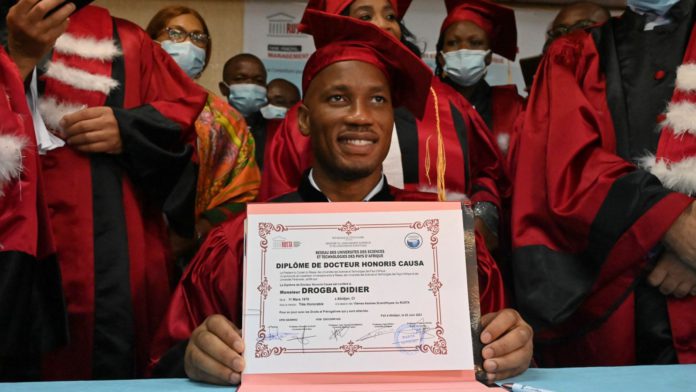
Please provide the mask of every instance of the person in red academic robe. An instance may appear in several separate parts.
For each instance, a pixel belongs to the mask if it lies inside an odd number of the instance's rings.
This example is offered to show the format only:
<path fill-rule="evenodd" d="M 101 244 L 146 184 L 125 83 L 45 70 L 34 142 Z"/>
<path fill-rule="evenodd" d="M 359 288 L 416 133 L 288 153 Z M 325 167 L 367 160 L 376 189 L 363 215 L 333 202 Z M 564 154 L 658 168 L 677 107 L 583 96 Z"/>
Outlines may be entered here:
<path fill-rule="evenodd" d="M 498 222 L 501 196 L 507 195 L 508 187 L 501 157 L 483 121 L 474 108 L 451 87 L 431 75 L 431 88 L 424 106 L 425 114 L 422 118 L 417 118 L 407 109 L 398 107 L 395 117 L 395 130 L 391 148 L 383 166 L 393 185 L 400 188 L 438 193 L 441 199 L 455 199 L 468 195 L 477 208 L 477 226 L 486 233 L 487 243 L 493 248 L 497 242 Z M 291 109 L 267 146 L 266 168 L 263 172 L 259 200 L 265 200 L 293 190 L 297 187 L 304 171 L 311 165 L 312 159 L 308 140 L 302 138 L 297 126 L 297 106 Z M 412 1 L 380 0 L 311 0 L 306 8 L 367 20 L 392 34 L 414 51 L 419 51 L 411 41 L 412 36 L 400 21 Z M 306 23 L 300 23 L 300 29 L 311 34 Z"/>
<path fill-rule="evenodd" d="M 311 169 L 302 178 L 299 188 L 274 200 L 280 202 L 436 200 L 433 194 L 399 190 L 388 185 L 380 167 L 389 150 L 394 118 L 393 107 L 403 105 L 420 117 L 430 84 L 428 67 L 395 39 L 372 24 L 341 16 L 309 10 L 305 22 L 312 26 L 318 51 L 308 60 L 303 76 L 304 100 L 298 112 L 299 127 L 303 135 L 310 136 L 315 159 Z M 241 323 L 244 214 L 212 231 L 186 272 L 175 293 L 173 300 L 154 346 L 152 364 L 157 375 L 187 375 L 192 379 L 221 384 L 238 384 L 244 365 L 242 357 L 243 343 L 235 326 Z M 512 309 L 500 310 L 505 304 L 499 272 L 479 236 L 477 250 L 482 292 L 483 332 L 485 367 L 491 379 L 503 378 L 522 372 L 528 367 L 531 356 L 531 330 Z"/>
<path fill-rule="evenodd" d="M 42 43 L 42 33 L 34 28 L 49 10 L 62 1 L 20 0 L 8 18 L 10 53 L 24 69 L 37 64 L 46 52 L 53 50 L 47 61 L 39 66 L 39 110 L 47 128 L 64 140 L 65 146 L 47 152 L 41 159 L 53 232 L 55 239 L 67 306 L 71 341 L 67 346 L 44 356 L 43 377 L 49 379 L 131 378 L 142 374 L 147 357 L 146 351 L 164 313 L 170 297 L 169 276 L 171 261 L 167 253 L 164 214 L 170 227 L 193 222 L 193 209 L 186 196 L 194 194 L 195 179 L 181 180 L 191 165 L 192 142 L 195 134 L 192 127 L 205 102 L 206 95 L 144 31 L 132 23 L 111 16 L 106 9 L 89 6 L 70 16 L 67 31 L 59 37 L 54 46 L 34 51 L 28 49 Z M 194 186 L 176 188 L 183 182 Z"/>
<path fill-rule="evenodd" d="M 512 9 L 484 0 L 479 1 L 463 0 L 446 0 L 447 16 L 442 25 L 437 45 L 437 67 L 435 72 L 444 82 L 453 87 L 473 105 L 486 123 L 503 155 L 507 154 L 513 134 L 515 121 L 524 109 L 525 99 L 518 94 L 516 85 L 501 85 L 491 87 L 485 80 L 486 71 L 492 60 L 492 53 L 498 54 L 514 62 L 517 52 L 517 36 L 515 16 Z"/>
<path fill-rule="evenodd" d="M 687 55 L 696 45 L 694 24 L 695 0 L 664 2 L 631 2 L 622 17 L 611 19 L 607 24 L 559 38 L 548 49 L 533 85 L 520 137 L 512 211 L 514 284 L 519 309 L 536 329 L 537 361 L 543 366 L 582 366 L 679 363 L 696 363 L 696 251 L 696 211 L 691 197 L 666 189 L 668 181 L 636 166 L 646 152 L 654 153 L 662 136 L 655 131 L 666 116 L 662 115 L 676 90 L 693 90 L 695 77 Z M 668 117 L 692 128 L 693 118 L 669 105 Z M 658 161 L 663 169 L 671 167 L 669 162 Z"/>
<path fill-rule="evenodd" d="M 55 246 L 51 232 L 35 135 L 30 112 L 25 98 L 24 89 L 17 67 L 0 45 L 0 145 L 0 277 L 0 312 L 3 316 L 0 326 L 0 381 L 24 381 L 38 378 L 40 358 L 41 353 L 67 343 L 67 325 L 59 269 L 55 256 Z M 56 14 L 48 23 L 61 24 L 60 17 L 65 18 L 67 14 Z"/>

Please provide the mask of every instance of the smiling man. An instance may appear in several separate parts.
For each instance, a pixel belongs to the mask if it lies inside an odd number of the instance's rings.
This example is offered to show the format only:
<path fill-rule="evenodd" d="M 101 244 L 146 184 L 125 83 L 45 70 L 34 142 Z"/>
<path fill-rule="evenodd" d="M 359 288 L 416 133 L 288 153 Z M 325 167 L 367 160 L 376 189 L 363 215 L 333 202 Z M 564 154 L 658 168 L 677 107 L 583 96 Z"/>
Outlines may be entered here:
<path fill-rule="evenodd" d="M 394 38 L 371 24 L 344 17 L 309 10 L 309 20 L 314 26 L 317 51 L 308 61 L 303 76 L 304 102 L 298 114 L 300 131 L 310 138 L 315 161 L 312 167 L 304 176 L 297 190 L 273 200 L 279 202 L 434 200 L 437 195 L 403 191 L 389 186 L 382 172 L 382 165 L 390 145 L 394 119 L 394 107 L 402 105 L 421 115 L 430 84 L 430 71 L 424 63 Z M 154 348 L 153 373 L 158 376 L 187 376 L 193 379 L 218 384 L 238 384 L 245 365 L 242 355 L 244 347 L 240 334 L 244 245 L 244 216 L 239 216 L 212 231 L 185 273 L 178 287 Z M 532 352 L 530 328 L 514 310 L 507 309 L 483 316 L 484 366 L 493 380 L 521 373 L 528 367 Z M 500 283 L 500 272 L 482 244 L 477 250 L 477 261 L 482 267 L 479 274 L 482 308 L 489 310 L 496 291 L 488 289 L 490 282 Z M 477 244 L 484 243 L 477 234 Z"/>

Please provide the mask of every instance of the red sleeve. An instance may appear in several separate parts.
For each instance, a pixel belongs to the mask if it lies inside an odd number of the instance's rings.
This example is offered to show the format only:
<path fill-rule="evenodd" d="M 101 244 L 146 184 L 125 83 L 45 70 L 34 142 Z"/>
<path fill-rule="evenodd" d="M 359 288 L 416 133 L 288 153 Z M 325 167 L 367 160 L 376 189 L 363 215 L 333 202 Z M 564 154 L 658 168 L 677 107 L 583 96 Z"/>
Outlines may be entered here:
<path fill-rule="evenodd" d="M 512 212 L 513 238 L 513 263 L 517 300 L 524 317 L 538 328 L 561 324 L 574 315 L 582 315 L 582 322 L 596 319 L 608 311 L 610 306 L 628 291 L 644 265 L 651 250 L 656 246 L 672 223 L 693 199 L 667 191 L 655 177 L 624 160 L 616 154 L 614 130 L 611 114 L 606 102 L 606 88 L 598 54 L 591 36 L 583 31 L 554 42 L 544 58 L 532 89 L 519 139 Z"/>
<path fill-rule="evenodd" d="M 160 359 L 181 342 L 188 340 L 191 334 L 207 317 L 217 314 L 223 315 L 241 327 L 244 221 L 246 214 L 241 214 L 212 230 L 185 271 L 175 291 L 165 317 L 154 341 L 149 368 L 151 370 L 157 366 Z M 179 358 L 183 363 L 183 355 Z"/>
<path fill-rule="evenodd" d="M 266 153 L 264 159 L 264 168 L 262 172 L 261 186 L 259 190 L 258 201 L 265 201 L 296 190 L 298 186 L 303 173 L 311 166 L 312 160 L 310 139 L 302 134 L 299 129 L 297 113 L 300 102 L 289 110 L 285 118 L 272 135 L 266 142 Z"/>

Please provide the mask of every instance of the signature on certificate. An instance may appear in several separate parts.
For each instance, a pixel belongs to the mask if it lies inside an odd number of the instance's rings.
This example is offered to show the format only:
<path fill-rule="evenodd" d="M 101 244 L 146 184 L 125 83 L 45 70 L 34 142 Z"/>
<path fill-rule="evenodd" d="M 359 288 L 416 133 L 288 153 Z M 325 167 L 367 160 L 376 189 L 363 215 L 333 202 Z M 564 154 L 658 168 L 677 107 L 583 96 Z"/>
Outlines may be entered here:
<path fill-rule="evenodd" d="M 299 334 L 295 333 L 289 332 L 283 332 L 279 331 L 278 327 L 272 326 L 271 325 L 268 329 L 268 334 L 267 332 L 266 340 L 270 341 L 281 340 L 289 340 L 289 338 L 295 337 Z"/>
<path fill-rule="evenodd" d="M 374 330 L 368 333 L 357 339 L 356 338 L 356 342 L 364 341 L 376 338 L 377 337 L 384 335 L 392 334 L 394 331 L 392 327 L 382 327 Z"/>
<path fill-rule="evenodd" d="M 332 331 L 329 337 L 330 340 L 334 340 L 338 341 L 340 339 L 338 338 L 342 338 L 347 334 L 348 330 L 348 327 L 344 326 L 334 326 L 333 328 L 332 326 Z"/>
<path fill-rule="evenodd" d="M 298 336 L 288 339 L 288 341 L 298 341 L 301 345 L 304 353 L 305 345 L 309 344 L 310 340 L 308 339 L 316 337 L 315 336 L 315 335 L 310 336 L 306 336 L 306 334 L 308 327 L 306 326 L 302 326 L 302 331 L 300 336 Z"/>

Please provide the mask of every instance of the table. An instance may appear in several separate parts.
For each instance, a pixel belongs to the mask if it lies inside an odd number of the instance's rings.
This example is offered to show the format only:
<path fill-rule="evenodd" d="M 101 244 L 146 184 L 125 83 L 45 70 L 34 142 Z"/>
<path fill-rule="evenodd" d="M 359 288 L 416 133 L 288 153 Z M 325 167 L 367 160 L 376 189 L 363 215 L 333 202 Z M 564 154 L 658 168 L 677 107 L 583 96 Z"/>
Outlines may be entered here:
<path fill-rule="evenodd" d="M 558 392 L 576 392 L 627 391 L 638 392 L 681 391 L 685 392 L 696 390 L 696 365 L 671 365 L 669 366 L 654 366 L 547 369 L 530 369 L 522 375 L 505 381 L 521 383 Z M 198 392 L 223 391 L 235 392 L 236 388 L 214 386 L 194 382 L 184 379 L 155 379 L 153 380 L 104 381 L 21 383 L 0 383 L 0 392 L 145 392 L 156 391 L 175 392 Z"/>

